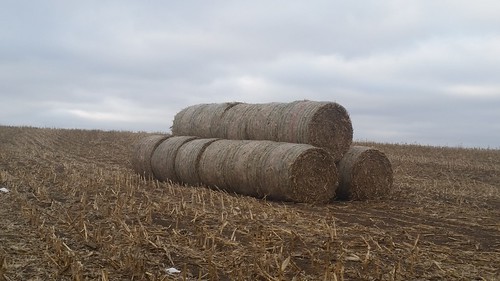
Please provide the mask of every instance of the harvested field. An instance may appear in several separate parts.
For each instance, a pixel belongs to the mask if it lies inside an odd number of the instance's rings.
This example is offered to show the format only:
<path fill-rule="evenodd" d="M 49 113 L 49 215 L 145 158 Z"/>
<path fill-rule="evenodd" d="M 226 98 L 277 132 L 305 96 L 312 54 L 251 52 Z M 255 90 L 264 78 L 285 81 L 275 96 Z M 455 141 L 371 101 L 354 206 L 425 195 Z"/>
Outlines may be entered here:
<path fill-rule="evenodd" d="M 247 104 L 243 103 L 202 104 L 190 106 L 180 111 L 174 118 L 172 129 L 174 135 L 186 135 L 213 138 L 252 140 L 268 140 L 281 142 L 300 143 L 308 144 L 326 149 L 332 154 L 334 161 L 338 162 L 347 151 L 352 143 L 353 133 L 352 124 L 348 113 L 344 107 L 334 102 L 296 101 L 289 103 Z"/>
<path fill-rule="evenodd" d="M 319 206 L 265 201 L 245 196 L 238 196 L 201 187 L 193 187 L 144 180 L 132 170 L 129 153 L 135 142 L 149 134 L 139 133 L 44 129 L 0 126 L 0 187 L 8 189 L 8 193 L 0 192 L 0 280 L 293 280 L 376 280 L 500 280 L 500 151 L 370 143 L 357 144 L 378 148 L 385 153 L 393 165 L 394 185 L 387 198 L 362 202 L 338 202 Z M 166 268 L 177 268 L 181 273 L 168 274 Z"/>

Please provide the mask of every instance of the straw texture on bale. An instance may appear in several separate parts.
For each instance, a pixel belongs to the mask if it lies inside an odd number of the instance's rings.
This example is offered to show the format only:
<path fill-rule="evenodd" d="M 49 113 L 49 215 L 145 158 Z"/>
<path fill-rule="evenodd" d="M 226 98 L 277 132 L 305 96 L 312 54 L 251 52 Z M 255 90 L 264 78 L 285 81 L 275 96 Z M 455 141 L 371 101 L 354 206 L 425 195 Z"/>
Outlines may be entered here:
<path fill-rule="evenodd" d="M 175 171 L 178 178 L 180 182 L 187 184 L 194 185 L 198 185 L 202 183 L 199 177 L 198 172 L 199 162 L 202 154 L 205 150 L 210 144 L 219 139 L 213 138 L 209 139 L 195 139 L 185 143 L 180 147 L 175 158 Z"/>
<path fill-rule="evenodd" d="M 384 153 L 374 148 L 362 146 L 352 146 L 339 163 L 340 184 L 337 190 L 337 198 L 346 200 L 363 200 L 382 197 L 387 195 L 391 188 L 393 183 L 393 171 L 389 160 Z"/>
<path fill-rule="evenodd" d="M 185 136 L 174 136 L 176 137 L 171 137 L 163 141 L 155 150 L 151 158 L 151 165 L 154 176 L 157 180 L 161 181 L 165 181 L 180 182 L 175 170 L 175 161 L 178 151 L 182 145 L 196 138 L 197 137 Z"/>
<path fill-rule="evenodd" d="M 217 104 L 201 104 L 188 107 L 182 110 L 176 114 L 173 122 L 172 131 L 174 135 L 182 136 L 197 136 L 203 138 L 217 138 L 218 124 L 221 120 L 223 115 L 232 107 L 239 103 L 219 103 Z"/>
<path fill-rule="evenodd" d="M 170 136 L 163 135 L 151 135 L 141 139 L 134 145 L 132 153 L 131 162 L 133 170 L 145 178 L 150 179 L 154 177 L 151 166 L 151 158 L 154 151 L 157 147 L 162 142 Z"/>
<path fill-rule="evenodd" d="M 338 162 L 349 148 L 352 142 L 353 132 L 352 124 L 348 113 L 344 107 L 334 102 L 297 101 L 289 103 L 247 104 L 241 103 L 207 104 L 195 105 L 184 109 L 175 116 L 172 129 L 173 135 L 193 135 L 201 137 L 232 139 L 269 140 L 280 142 L 303 143 L 323 148 L 332 154 L 334 161 Z"/>
<path fill-rule="evenodd" d="M 199 162 L 199 172 L 200 180 L 205 184 L 223 189 L 235 193 L 276 200 L 317 203 L 327 203 L 334 197 L 338 182 L 338 174 L 333 158 L 326 150 L 309 145 L 268 141 L 230 140 L 221 139 L 213 142 L 204 150 Z"/>

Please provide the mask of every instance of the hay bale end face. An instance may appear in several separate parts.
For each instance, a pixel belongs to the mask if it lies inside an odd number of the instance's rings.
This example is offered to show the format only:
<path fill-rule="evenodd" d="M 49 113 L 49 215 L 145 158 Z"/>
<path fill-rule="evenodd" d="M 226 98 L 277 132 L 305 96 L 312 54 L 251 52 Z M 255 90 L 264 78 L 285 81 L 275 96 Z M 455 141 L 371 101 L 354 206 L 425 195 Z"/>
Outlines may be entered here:
<path fill-rule="evenodd" d="M 151 169 L 155 178 L 160 181 L 165 181 L 180 182 L 175 170 L 175 161 L 178 151 L 182 145 L 192 140 L 196 139 L 196 137 L 186 136 L 178 136 L 174 137 L 170 137 L 162 142 L 158 146 L 154 151 L 151 158 Z"/>
<path fill-rule="evenodd" d="M 208 104 L 196 105 L 185 108 L 174 117 L 172 131 L 174 135 L 193 135 L 201 137 L 235 139 L 262 140 L 268 140 L 280 142 L 303 143 L 323 148 L 332 154 L 335 162 L 339 161 L 352 144 L 353 130 L 349 115 L 345 108 L 334 102 L 296 101 L 291 103 L 242 104 L 238 103 Z"/>
<path fill-rule="evenodd" d="M 385 154 L 378 150 L 373 148 L 362 146 L 352 146 L 339 163 L 340 184 L 337 190 L 337 198 L 343 200 L 364 200 L 385 197 L 389 192 L 393 183 L 393 172 L 391 164 Z"/>
<path fill-rule="evenodd" d="M 336 188 L 338 187 L 338 175 L 334 160 L 326 150 L 309 145 L 303 144 L 280 143 L 280 145 L 273 149 L 267 156 L 263 166 L 261 178 L 265 185 L 263 185 L 265 191 L 270 198 L 277 200 L 316 203 L 328 203 L 335 195 Z"/>
<path fill-rule="evenodd" d="M 269 141 L 228 140 L 217 140 L 209 145 L 202 154 L 199 164 L 199 173 L 201 181 L 205 184 L 223 189 L 230 192 L 275 200 L 316 203 L 327 203 L 334 197 L 338 182 L 338 174 L 333 158 L 326 150 L 305 144 L 282 143 Z"/>
<path fill-rule="evenodd" d="M 195 185 L 203 184 L 201 180 L 198 173 L 199 162 L 202 154 L 205 150 L 210 144 L 219 139 L 213 138 L 209 139 L 195 139 L 185 143 L 180 147 L 175 158 L 175 171 L 179 181 L 186 184 Z"/>
<path fill-rule="evenodd" d="M 335 162 L 340 161 L 351 145 L 353 137 L 353 129 L 349 114 L 345 108 L 338 103 L 328 102 L 319 102 L 305 101 L 297 104 L 297 106 L 302 106 L 305 113 L 305 118 L 297 117 L 291 119 L 300 124 L 295 126 L 298 128 L 304 128 L 305 134 L 303 138 L 304 142 L 315 146 L 324 148 L 332 154 Z"/>
<path fill-rule="evenodd" d="M 134 145 L 132 153 L 131 161 L 132 167 L 134 171 L 142 176 L 147 179 L 151 179 L 154 177 L 151 166 L 151 158 L 154 151 L 161 143 L 169 137 L 168 135 L 151 135 L 141 139 Z"/>

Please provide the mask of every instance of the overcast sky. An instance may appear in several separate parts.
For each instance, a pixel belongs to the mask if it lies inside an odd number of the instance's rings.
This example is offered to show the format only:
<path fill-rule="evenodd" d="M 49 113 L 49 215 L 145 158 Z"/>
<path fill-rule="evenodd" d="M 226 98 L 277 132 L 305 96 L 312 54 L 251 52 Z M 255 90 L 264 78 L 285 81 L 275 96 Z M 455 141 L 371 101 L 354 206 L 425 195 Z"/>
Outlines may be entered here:
<path fill-rule="evenodd" d="M 0 124 L 51 127 L 119 130 L 169 131 L 176 112 L 189 105 L 200 103 L 238 101 L 256 103 L 277 101 L 284 102 L 302 99 L 339 102 L 349 111 L 353 123 L 355 139 L 382 142 L 428 144 L 433 145 L 500 148 L 500 1 L 430 0 L 296 1 L 44 1 L 0 0 Z"/>

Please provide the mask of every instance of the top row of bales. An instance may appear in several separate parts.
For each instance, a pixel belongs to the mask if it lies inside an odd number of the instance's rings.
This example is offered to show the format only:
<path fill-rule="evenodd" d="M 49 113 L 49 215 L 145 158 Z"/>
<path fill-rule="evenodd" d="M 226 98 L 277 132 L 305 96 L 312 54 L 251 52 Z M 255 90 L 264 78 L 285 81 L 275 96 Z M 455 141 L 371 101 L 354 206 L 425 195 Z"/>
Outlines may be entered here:
<path fill-rule="evenodd" d="M 334 102 L 296 101 L 289 103 L 267 103 L 263 104 L 229 103 L 201 104 L 187 107 L 175 115 L 172 128 L 173 135 L 182 136 L 197 136 L 203 138 L 215 138 L 241 140 L 269 140 L 278 142 L 299 143 L 307 144 L 326 149 L 332 156 L 335 162 L 340 161 L 351 145 L 353 137 L 353 127 L 348 113 L 344 107 Z"/>

